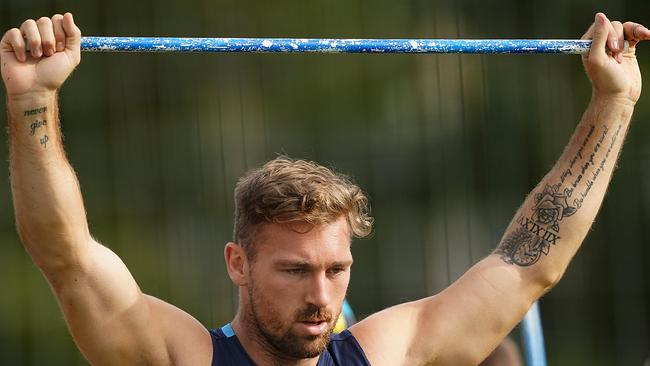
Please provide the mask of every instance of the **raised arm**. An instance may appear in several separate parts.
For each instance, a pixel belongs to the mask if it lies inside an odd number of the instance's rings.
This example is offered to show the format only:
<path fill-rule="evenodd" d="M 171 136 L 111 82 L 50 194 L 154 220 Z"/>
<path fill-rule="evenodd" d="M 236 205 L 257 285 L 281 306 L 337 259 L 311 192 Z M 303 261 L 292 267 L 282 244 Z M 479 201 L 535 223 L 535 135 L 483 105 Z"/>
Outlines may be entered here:
<path fill-rule="evenodd" d="M 635 55 L 637 42 L 650 39 L 650 30 L 635 23 L 611 22 L 600 12 L 583 38 L 593 38 L 592 50 L 582 59 L 593 86 L 592 100 L 559 160 L 527 198 L 512 220 L 495 252 L 474 266 L 451 286 L 436 296 L 388 309 L 358 324 L 353 330 L 368 353 L 373 365 L 405 364 L 412 365 L 475 365 L 481 362 L 520 320 L 533 302 L 558 282 L 586 235 L 601 205 L 627 131 L 634 106 L 640 96 L 641 78 Z M 396 345 L 387 353 L 388 341 L 381 334 L 387 334 Z M 624 38 L 629 40 L 629 51 L 624 52 Z M 550 132 L 544 138 L 555 138 Z"/>
<path fill-rule="evenodd" d="M 94 241 L 90 235 L 79 185 L 74 172 L 66 158 L 62 143 L 58 115 L 57 90 L 80 61 L 80 31 L 69 14 L 25 21 L 19 29 L 11 29 L 3 36 L 0 46 L 3 79 L 6 87 L 9 122 L 11 183 L 18 231 L 23 244 L 52 287 L 75 341 L 88 360 L 95 365 L 157 364 L 179 364 L 207 365 L 211 356 L 210 338 L 205 329 L 195 320 L 178 309 L 142 293 L 122 261 L 110 250 Z"/>

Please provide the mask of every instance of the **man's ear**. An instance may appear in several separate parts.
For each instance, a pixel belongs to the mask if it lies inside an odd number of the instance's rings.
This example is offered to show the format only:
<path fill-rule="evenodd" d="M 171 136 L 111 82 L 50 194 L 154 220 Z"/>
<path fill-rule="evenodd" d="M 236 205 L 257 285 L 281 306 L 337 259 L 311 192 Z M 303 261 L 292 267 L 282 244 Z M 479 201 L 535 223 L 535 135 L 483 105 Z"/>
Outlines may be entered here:
<path fill-rule="evenodd" d="M 249 274 L 249 265 L 247 257 L 242 247 L 236 243 L 230 242 L 226 244 L 224 251 L 224 256 L 229 276 L 234 284 L 238 286 L 245 286 L 248 284 Z"/>

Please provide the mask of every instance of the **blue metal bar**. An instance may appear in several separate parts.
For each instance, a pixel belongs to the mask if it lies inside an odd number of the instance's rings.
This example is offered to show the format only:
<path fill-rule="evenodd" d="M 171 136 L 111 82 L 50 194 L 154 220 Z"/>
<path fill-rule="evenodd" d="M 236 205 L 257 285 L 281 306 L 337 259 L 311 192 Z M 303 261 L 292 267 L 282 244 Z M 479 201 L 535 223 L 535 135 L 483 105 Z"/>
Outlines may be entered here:
<path fill-rule="evenodd" d="M 270 52 L 293 53 L 299 52 L 316 53 L 464 53 L 475 54 L 486 53 L 490 54 L 501 53 L 547 53 L 580 54 L 587 53 L 591 45 L 591 40 L 511 40 L 505 39 L 493 40 L 459 39 L 455 40 L 439 39 L 299 39 L 277 38 L 160 38 L 138 37 L 82 37 L 81 46 L 83 51 L 106 52 L 243 52 L 266 53 Z"/>
<path fill-rule="evenodd" d="M 547 365 L 543 333 L 540 314 L 538 303 L 536 302 L 531 307 L 521 323 L 521 330 L 524 346 L 524 352 L 527 366 L 545 366 Z"/>

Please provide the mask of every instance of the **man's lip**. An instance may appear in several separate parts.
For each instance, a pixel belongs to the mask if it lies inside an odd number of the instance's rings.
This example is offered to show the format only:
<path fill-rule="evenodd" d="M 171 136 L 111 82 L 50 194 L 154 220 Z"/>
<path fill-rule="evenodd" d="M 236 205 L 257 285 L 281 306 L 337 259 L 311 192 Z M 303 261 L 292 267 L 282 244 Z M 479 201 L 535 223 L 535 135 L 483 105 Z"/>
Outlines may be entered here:
<path fill-rule="evenodd" d="M 329 323 L 324 321 L 313 322 L 311 321 L 299 321 L 299 326 L 302 331 L 312 336 L 317 336 L 322 334 L 329 329 Z"/>
<path fill-rule="evenodd" d="M 306 320 L 300 320 L 300 322 L 307 323 L 315 323 L 328 322 L 328 320 L 324 319 L 310 319 Z"/>

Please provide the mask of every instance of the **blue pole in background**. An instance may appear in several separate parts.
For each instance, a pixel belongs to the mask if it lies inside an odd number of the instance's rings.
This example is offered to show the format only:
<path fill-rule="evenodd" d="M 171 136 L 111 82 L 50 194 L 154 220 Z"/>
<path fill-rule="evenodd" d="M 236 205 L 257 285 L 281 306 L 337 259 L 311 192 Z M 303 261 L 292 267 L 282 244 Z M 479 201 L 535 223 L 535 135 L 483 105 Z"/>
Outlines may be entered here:
<path fill-rule="evenodd" d="M 104 52 L 240 52 L 263 53 L 452 53 L 487 54 L 550 53 L 575 54 L 587 53 L 591 45 L 591 40 L 510 40 L 504 39 L 494 40 L 458 39 L 454 40 L 442 39 L 321 39 L 257 38 L 174 38 L 130 37 L 81 37 L 81 47 L 83 51 Z"/>
<path fill-rule="evenodd" d="M 521 331 L 524 347 L 524 353 L 527 366 L 547 366 L 544 342 L 539 306 L 537 302 L 535 302 L 525 316 L 521 323 Z"/>

